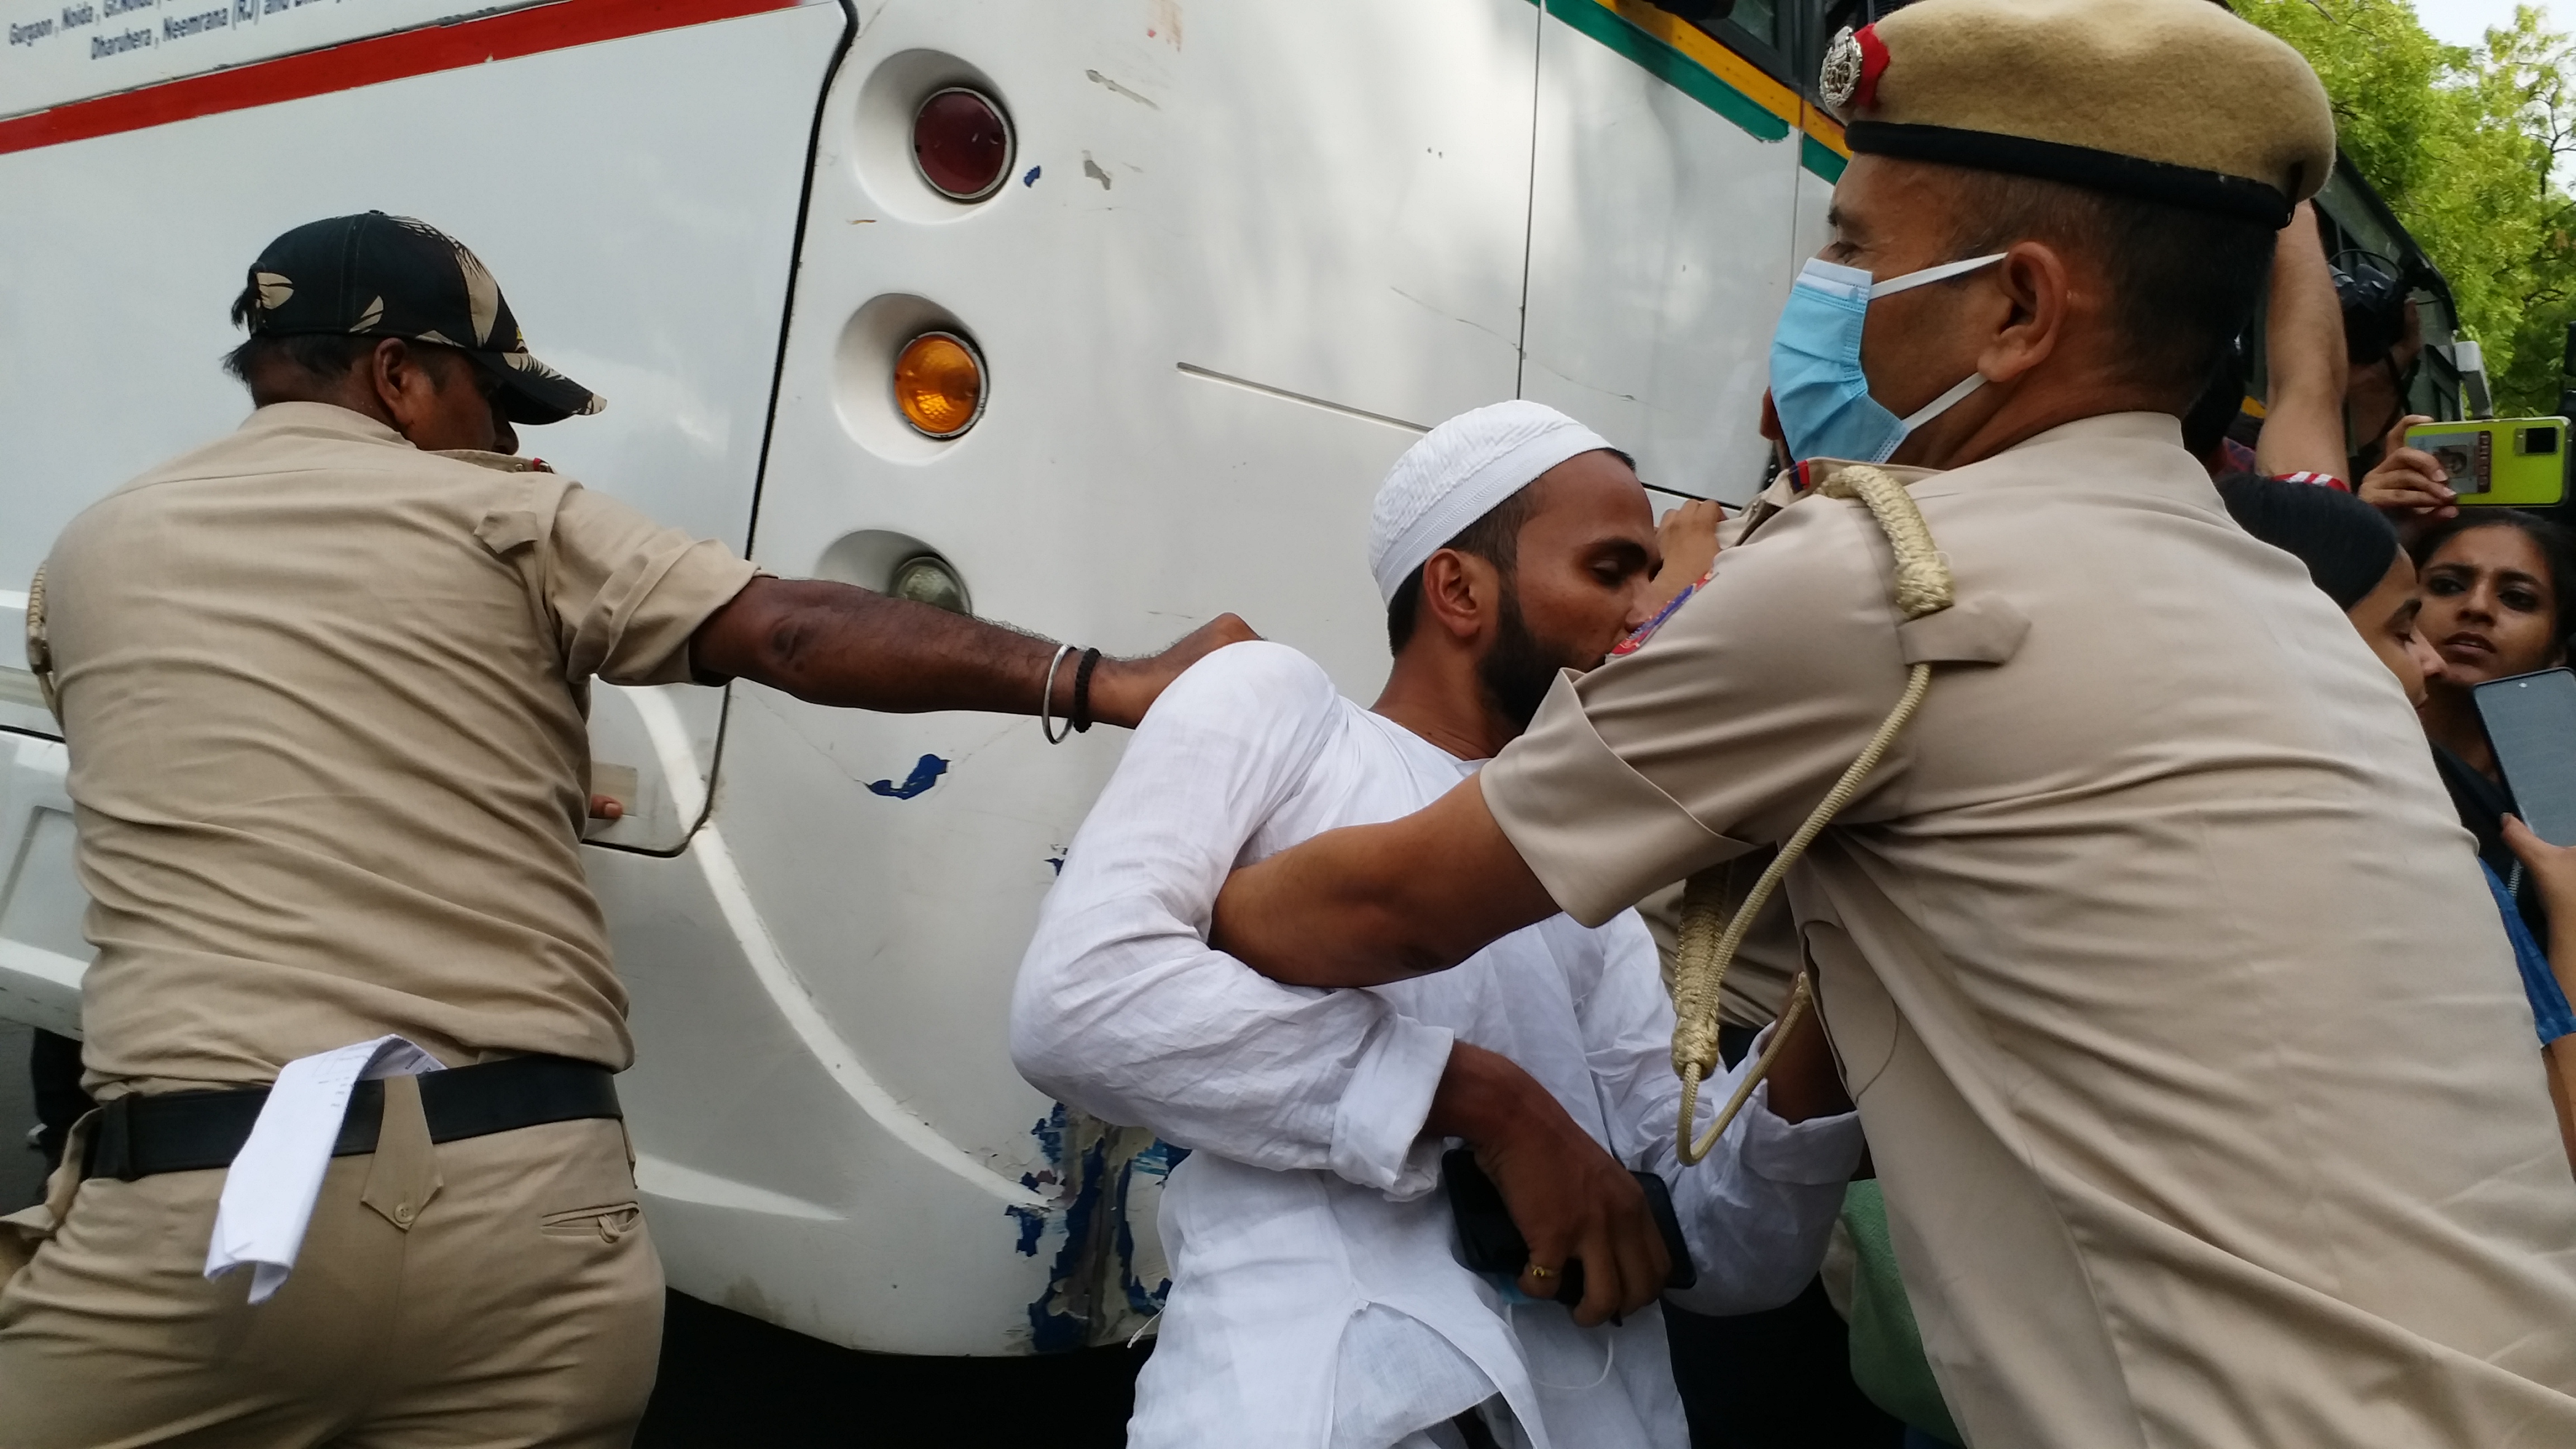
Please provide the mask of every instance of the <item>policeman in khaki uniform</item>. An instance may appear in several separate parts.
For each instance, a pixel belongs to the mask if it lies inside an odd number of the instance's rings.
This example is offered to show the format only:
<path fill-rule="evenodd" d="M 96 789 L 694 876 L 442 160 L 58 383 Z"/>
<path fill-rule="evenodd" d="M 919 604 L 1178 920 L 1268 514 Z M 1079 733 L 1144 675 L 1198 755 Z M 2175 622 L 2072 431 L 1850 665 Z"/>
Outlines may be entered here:
<path fill-rule="evenodd" d="M 96 959 L 84 983 L 87 1085 L 107 1105 L 84 1124 L 43 1208 L 12 1223 L 37 1248 L 0 1293 L 0 1445 L 615 1445 L 630 1439 L 654 1376 L 663 1294 L 609 1077 L 632 1061 L 622 993 L 577 848 L 587 804 L 587 684 L 757 680 L 819 702 L 903 710 L 988 709 L 1129 724 L 1190 658 L 1249 632 L 1229 616 L 1157 659 L 1125 664 L 841 584 L 784 581 L 512 455 L 514 428 L 599 410 L 602 400 L 532 358 L 493 278 L 467 249 L 424 224 L 374 213 L 302 226 L 270 244 L 235 310 L 253 336 L 232 361 L 259 406 L 238 432 L 143 475 L 75 518 L 46 561 L 40 658 L 58 687 Z M 210 1232 L 278 1182 L 240 1182 L 280 1099 L 289 1064 L 392 1035 L 449 1069 L 366 1082 L 308 1145 L 321 1185 L 287 1264 L 209 1277 Z"/>
<path fill-rule="evenodd" d="M 1801 278 L 1774 342 L 1773 395 L 1795 469 L 1699 590 L 1643 648 L 1558 687 L 1528 733 L 1441 802 L 1399 822 L 1332 833 L 1234 875 L 1215 910 L 1216 943 L 1280 979 L 1362 984 L 1446 966 L 1498 934 L 1561 909 L 1594 923 L 1672 880 L 1792 837 L 1890 718 L 1919 663 L 1931 666 L 1921 709 L 1786 880 L 1806 963 L 1882 1179 L 1900 1267 L 1944 1398 L 1976 1449 L 2576 1444 L 2576 1204 L 2508 945 L 2405 698 L 2294 561 L 2235 528 L 2177 430 L 2224 338 L 2251 315 L 2276 230 L 2334 164 L 2327 99 L 2299 56 L 2205 0 L 1921 0 L 1834 47 L 1825 78 L 1857 154 L 1836 188 L 1833 242 Z M 1835 459 L 1891 460 L 1954 582 L 1955 604 L 1914 618 L 1873 505 L 1832 497 L 1870 471 Z M 1535 1191 L 1510 1206 L 1526 1222 L 1584 1210 Z"/>

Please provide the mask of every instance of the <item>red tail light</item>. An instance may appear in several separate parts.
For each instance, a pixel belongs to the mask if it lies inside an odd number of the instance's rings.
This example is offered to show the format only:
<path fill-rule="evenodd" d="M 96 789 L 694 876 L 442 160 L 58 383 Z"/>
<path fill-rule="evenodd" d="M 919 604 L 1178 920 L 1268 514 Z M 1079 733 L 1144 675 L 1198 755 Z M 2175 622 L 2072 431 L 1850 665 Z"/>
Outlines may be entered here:
<path fill-rule="evenodd" d="M 1012 158 L 1013 138 L 1009 120 L 995 101 L 976 90 L 953 86 L 933 93 L 916 112 L 913 130 L 914 155 L 922 178 L 941 194 L 958 201 L 976 201 L 992 194 L 1006 179 Z"/>

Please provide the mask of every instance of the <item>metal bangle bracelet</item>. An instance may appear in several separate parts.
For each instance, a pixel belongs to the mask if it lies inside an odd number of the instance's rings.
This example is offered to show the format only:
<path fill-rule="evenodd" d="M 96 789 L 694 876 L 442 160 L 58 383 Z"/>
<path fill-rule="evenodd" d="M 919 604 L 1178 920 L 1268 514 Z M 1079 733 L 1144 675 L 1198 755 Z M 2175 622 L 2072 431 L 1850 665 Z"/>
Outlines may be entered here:
<path fill-rule="evenodd" d="M 1062 661 L 1067 655 L 1075 652 L 1075 645 L 1060 644 L 1051 660 L 1042 689 L 1040 718 L 1042 734 L 1050 745 L 1060 744 L 1074 732 L 1069 727 L 1060 734 L 1054 729 L 1052 721 L 1052 687 Z"/>

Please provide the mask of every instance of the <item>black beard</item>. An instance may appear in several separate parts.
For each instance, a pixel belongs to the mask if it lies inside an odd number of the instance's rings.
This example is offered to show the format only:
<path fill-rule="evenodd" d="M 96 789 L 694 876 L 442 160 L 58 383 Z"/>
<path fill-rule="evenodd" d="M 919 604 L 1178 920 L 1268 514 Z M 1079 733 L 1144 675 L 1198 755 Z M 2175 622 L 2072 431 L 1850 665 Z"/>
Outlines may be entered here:
<path fill-rule="evenodd" d="M 1516 731 L 1526 730 L 1564 668 L 1585 668 L 1600 661 L 1570 658 L 1571 651 L 1542 640 L 1529 629 L 1514 592 L 1507 589 L 1502 596 L 1494 643 L 1476 667 L 1489 706 L 1512 723 Z"/>

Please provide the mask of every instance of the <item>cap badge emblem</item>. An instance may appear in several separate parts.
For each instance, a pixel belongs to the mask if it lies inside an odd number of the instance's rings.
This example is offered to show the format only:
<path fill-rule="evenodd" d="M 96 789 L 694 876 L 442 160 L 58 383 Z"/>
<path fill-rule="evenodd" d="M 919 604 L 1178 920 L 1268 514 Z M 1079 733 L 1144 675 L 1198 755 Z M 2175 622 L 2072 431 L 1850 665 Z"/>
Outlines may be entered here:
<path fill-rule="evenodd" d="M 1834 37 L 1825 55 L 1819 75 L 1819 93 L 1827 108 L 1843 116 L 1874 106 L 1876 87 L 1888 64 L 1888 51 L 1876 35 L 1874 25 L 1856 30 L 1846 27 Z"/>
<path fill-rule="evenodd" d="M 1829 107 L 1840 110 L 1851 101 L 1861 82 L 1863 56 L 1853 28 L 1845 26 L 1832 40 L 1823 59 L 1819 81 L 1820 96 Z"/>

